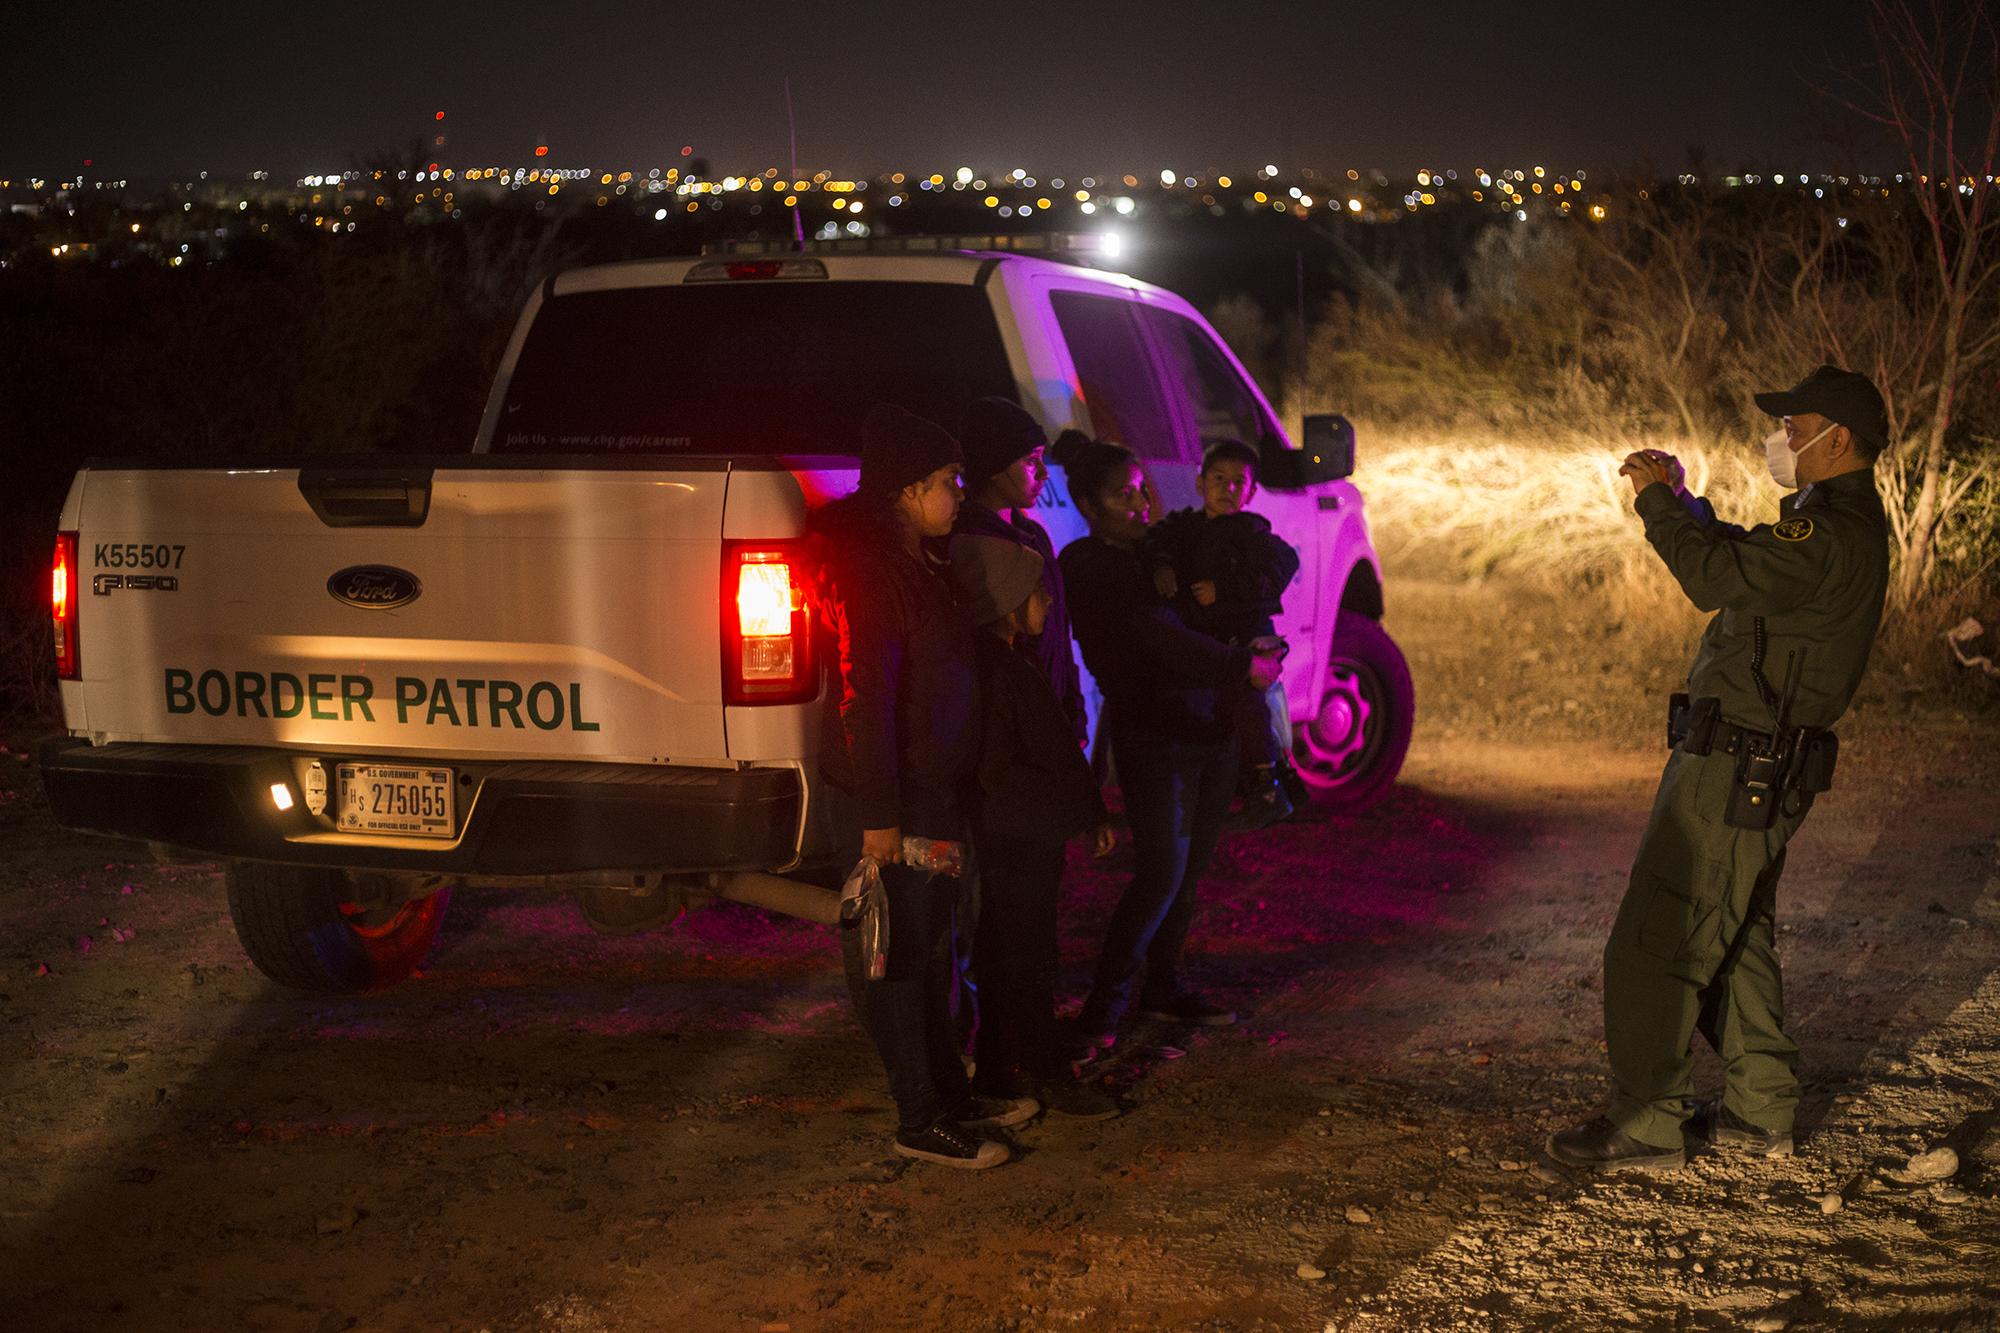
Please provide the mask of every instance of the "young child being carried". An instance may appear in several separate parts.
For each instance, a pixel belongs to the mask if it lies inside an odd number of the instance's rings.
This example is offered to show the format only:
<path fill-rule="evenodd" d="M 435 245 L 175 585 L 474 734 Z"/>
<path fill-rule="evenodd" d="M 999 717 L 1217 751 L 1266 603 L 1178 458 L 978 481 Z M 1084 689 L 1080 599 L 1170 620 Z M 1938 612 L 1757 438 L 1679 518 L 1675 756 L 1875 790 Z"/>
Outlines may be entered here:
<path fill-rule="evenodd" d="M 982 998 L 974 1087 L 983 1096 L 1038 1100 L 1051 1114 L 1098 1120 L 1118 1114 L 1118 1104 L 1101 1088 L 1074 1078 L 1054 1023 L 1058 898 L 1069 838 L 1088 832 L 1095 856 L 1107 856 L 1115 844 L 1104 803 L 1065 708 L 1027 640 L 1044 632 L 1053 599 L 1043 579 L 1042 555 L 1010 538 L 961 533 L 950 543 L 950 572 L 967 617 L 980 627 L 974 645 L 982 715 L 976 776 L 966 797 L 981 885 L 981 905 L 973 958 Z"/>
<path fill-rule="evenodd" d="M 1185 624 L 1230 644 L 1244 646 L 1272 635 L 1284 590 L 1299 571 L 1297 551 L 1273 532 L 1269 520 L 1245 508 L 1256 493 L 1257 450 L 1239 441 L 1225 440 L 1206 449 L 1197 484 L 1203 508 L 1176 510 L 1148 530 L 1143 555 L 1159 594 L 1170 601 Z M 1261 692 L 1244 686 L 1237 725 L 1245 769 L 1243 823 L 1255 829 L 1290 815 L 1295 805 L 1286 788 L 1290 726 L 1281 683 Z"/>

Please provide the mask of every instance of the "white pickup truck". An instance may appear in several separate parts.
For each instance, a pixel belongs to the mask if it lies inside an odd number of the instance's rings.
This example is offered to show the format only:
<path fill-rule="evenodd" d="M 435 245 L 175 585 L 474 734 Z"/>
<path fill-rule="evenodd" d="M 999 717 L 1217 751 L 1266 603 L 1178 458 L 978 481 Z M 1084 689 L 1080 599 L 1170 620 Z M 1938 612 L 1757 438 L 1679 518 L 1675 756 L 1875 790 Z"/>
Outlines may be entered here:
<path fill-rule="evenodd" d="M 1309 418 L 1296 448 L 1235 358 L 1194 310 L 1175 295 L 1118 273 L 1030 254 L 939 248 L 935 253 L 828 250 L 623 263 L 561 273 L 531 296 L 512 336 L 470 455 L 91 464 L 76 476 L 61 516 L 53 584 L 58 670 L 67 734 L 44 744 L 39 763 L 59 822 L 228 859 L 231 912 L 246 953 L 269 977 L 293 987 L 342 992 L 392 985 L 422 961 L 455 884 L 513 884 L 685 901 L 722 896 L 831 921 L 833 895 L 805 882 L 832 849 L 815 761 L 823 677 L 803 588 L 807 510 L 854 485 L 857 427 L 873 402 L 889 400 L 950 426 L 976 396 L 1014 396 L 1054 431 L 1070 425 L 1135 447 L 1168 507 L 1191 504 L 1203 442 L 1232 437 L 1258 445 L 1265 461 L 1256 506 L 1303 556 L 1280 622 L 1300 769 L 1322 799 L 1358 809 L 1382 795 L 1400 769 L 1414 716 L 1408 669 L 1380 625 L 1383 591 L 1341 418 Z M 1057 474 L 1038 514 L 1060 546 L 1084 531 Z"/>

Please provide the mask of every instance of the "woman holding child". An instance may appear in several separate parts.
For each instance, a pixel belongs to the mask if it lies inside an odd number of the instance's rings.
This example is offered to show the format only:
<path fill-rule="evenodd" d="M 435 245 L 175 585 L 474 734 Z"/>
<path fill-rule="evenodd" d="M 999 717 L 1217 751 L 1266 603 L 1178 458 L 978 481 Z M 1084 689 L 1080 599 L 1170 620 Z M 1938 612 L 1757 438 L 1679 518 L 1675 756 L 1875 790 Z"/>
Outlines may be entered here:
<path fill-rule="evenodd" d="M 1238 776 L 1232 712 L 1244 685 L 1264 691 L 1280 677 L 1279 654 L 1226 643 L 1188 628 L 1161 597 L 1140 550 L 1151 514 L 1144 475 L 1128 448 L 1066 432 L 1052 450 L 1090 532 L 1064 548 L 1059 560 L 1079 646 L 1106 700 L 1100 726 L 1105 728 L 1134 841 L 1135 874 L 1114 911 L 1092 989 L 1079 1016 L 1080 1058 L 1089 1058 L 1114 1044 L 1118 1025 L 1137 995 L 1140 1016 L 1184 1025 L 1227 1026 L 1236 1016 L 1184 987 L 1179 968 L 1198 887 L 1226 821 Z"/>

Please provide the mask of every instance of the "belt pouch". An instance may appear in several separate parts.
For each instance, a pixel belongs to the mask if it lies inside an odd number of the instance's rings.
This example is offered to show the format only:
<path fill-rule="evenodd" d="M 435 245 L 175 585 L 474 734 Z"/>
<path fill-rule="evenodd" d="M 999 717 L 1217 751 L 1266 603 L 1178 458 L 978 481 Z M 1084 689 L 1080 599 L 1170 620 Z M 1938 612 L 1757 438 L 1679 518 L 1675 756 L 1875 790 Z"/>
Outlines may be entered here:
<path fill-rule="evenodd" d="M 1725 812 L 1725 823 L 1730 827 L 1753 830 L 1766 830 L 1773 822 L 1779 805 L 1781 758 L 1764 738 L 1745 733 L 1736 757 L 1735 771 Z"/>

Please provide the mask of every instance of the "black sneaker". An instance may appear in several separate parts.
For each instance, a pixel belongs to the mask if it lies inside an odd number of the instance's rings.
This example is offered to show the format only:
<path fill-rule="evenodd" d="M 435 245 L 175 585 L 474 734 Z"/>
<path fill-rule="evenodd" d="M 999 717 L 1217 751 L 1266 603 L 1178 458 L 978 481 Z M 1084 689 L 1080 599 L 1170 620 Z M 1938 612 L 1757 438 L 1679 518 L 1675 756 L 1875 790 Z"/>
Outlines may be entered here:
<path fill-rule="evenodd" d="M 1237 1020 L 1235 1012 L 1209 1003 L 1191 992 L 1182 992 L 1162 1001 L 1142 1001 L 1137 1014 L 1144 1019 L 1184 1026 L 1217 1027 L 1234 1025 Z"/>
<path fill-rule="evenodd" d="M 1229 826 L 1239 831 L 1256 831 L 1269 827 L 1290 817 L 1295 811 L 1293 803 L 1281 785 L 1271 780 L 1243 798 L 1236 812 L 1229 817 Z"/>
<path fill-rule="evenodd" d="M 1039 1091 L 1041 1104 L 1051 1116 L 1082 1121 L 1101 1121 L 1117 1117 L 1122 1111 L 1120 1104 L 1107 1090 L 1097 1084 L 1075 1079 L 1053 1079 L 1044 1083 Z"/>
<path fill-rule="evenodd" d="M 987 1096 L 973 1093 L 947 1113 L 948 1118 L 966 1130 L 976 1132 L 985 1130 L 1009 1128 L 1026 1122 L 1040 1113 L 1041 1105 L 1034 1097 Z"/>
<path fill-rule="evenodd" d="M 1590 1122 L 1551 1134 L 1545 1142 L 1545 1151 L 1556 1163 L 1575 1169 L 1610 1172 L 1625 1170 L 1663 1171 L 1677 1170 L 1686 1164 L 1683 1149 L 1662 1149 L 1638 1140 L 1618 1129 L 1608 1117 L 1598 1117 Z"/>
<path fill-rule="evenodd" d="M 1763 1157 L 1790 1157 L 1794 1151 L 1794 1140 L 1791 1131 L 1769 1131 L 1750 1123 L 1735 1114 L 1719 1098 L 1698 1106 L 1694 1117 L 1696 1133 L 1716 1148 L 1744 1152 Z"/>
<path fill-rule="evenodd" d="M 920 1130 L 899 1129 L 893 1143 L 893 1151 L 899 1155 L 962 1169 L 978 1170 L 997 1166 L 1007 1161 L 1011 1154 L 1006 1144 L 984 1138 L 941 1116 L 929 1126 Z"/>
<path fill-rule="evenodd" d="M 1281 762 L 1276 769 L 1278 781 L 1295 808 L 1303 808 L 1310 803 L 1312 796 L 1311 788 L 1292 764 Z"/>

